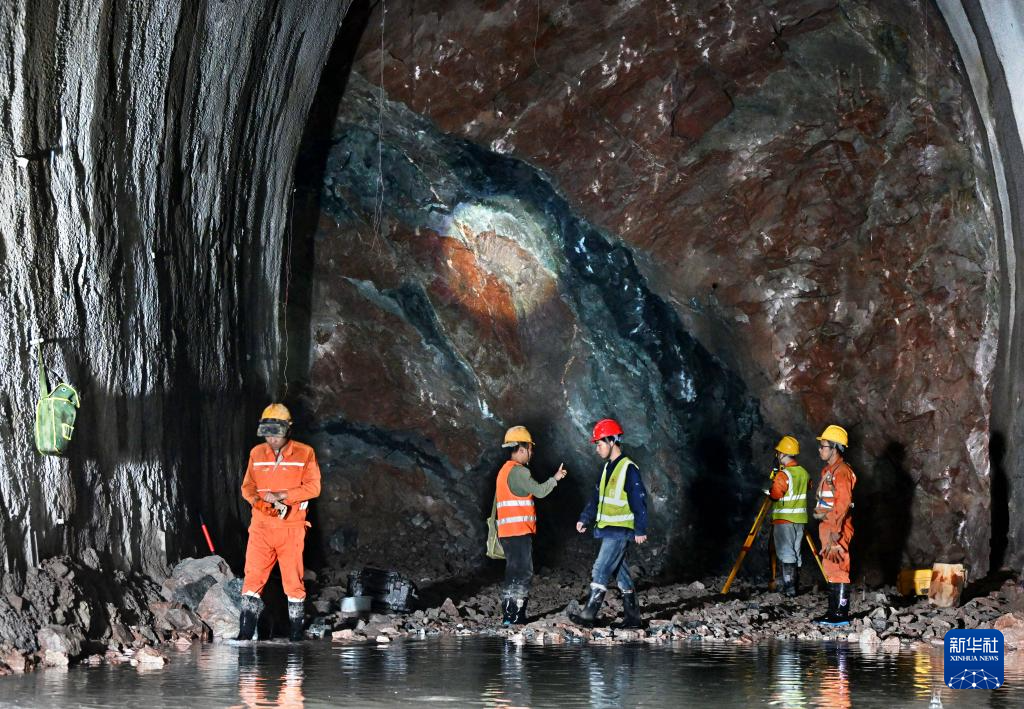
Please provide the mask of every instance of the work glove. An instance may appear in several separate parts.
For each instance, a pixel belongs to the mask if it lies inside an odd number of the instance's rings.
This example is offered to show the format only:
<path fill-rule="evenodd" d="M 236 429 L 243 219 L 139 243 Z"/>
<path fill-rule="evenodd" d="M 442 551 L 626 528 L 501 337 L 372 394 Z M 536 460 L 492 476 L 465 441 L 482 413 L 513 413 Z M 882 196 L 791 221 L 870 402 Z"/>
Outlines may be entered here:
<path fill-rule="evenodd" d="M 813 513 L 814 518 L 819 521 L 824 520 L 827 515 L 827 511 L 821 510 L 816 509 Z"/>
<path fill-rule="evenodd" d="M 257 499 L 253 504 L 253 509 L 269 516 L 275 516 L 278 514 L 273 505 L 261 499 Z"/>
<path fill-rule="evenodd" d="M 276 514 L 281 520 L 285 519 L 289 512 L 290 508 L 282 502 L 278 501 L 271 504 L 270 506 L 274 514 Z"/>

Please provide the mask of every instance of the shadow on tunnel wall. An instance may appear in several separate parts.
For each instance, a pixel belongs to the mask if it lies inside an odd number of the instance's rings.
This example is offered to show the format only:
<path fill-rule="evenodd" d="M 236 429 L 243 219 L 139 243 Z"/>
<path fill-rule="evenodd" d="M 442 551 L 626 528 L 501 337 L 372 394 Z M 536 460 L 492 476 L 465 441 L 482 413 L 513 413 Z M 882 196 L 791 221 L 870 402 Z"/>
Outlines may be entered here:
<path fill-rule="evenodd" d="M 284 399 L 288 402 L 296 421 L 295 436 L 303 441 L 301 421 L 311 422 L 311 414 L 305 406 L 306 397 L 300 396 L 308 384 L 310 369 L 312 303 L 316 254 L 316 236 L 321 210 L 321 192 L 336 116 L 350 76 L 356 52 L 377 2 L 354 0 L 337 32 L 310 108 L 294 168 L 294 189 L 286 253 L 283 260 L 282 289 L 285 301 L 281 331 L 288 337 L 284 347 L 286 359 Z M 325 534 L 314 531 L 306 537 L 306 564 L 317 569 L 326 559 Z M 309 519 L 315 531 L 320 529 L 317 505 L 310 506 Z"/>
<path fill-rule="evenodd" d="M 743 520 L 743 514 L 736 511 L 750 509 L 748 524 L 739 523 L 745 534 L 756 517 L 758 506 L 763 497 L 751 495 L 744 495 L 727 472 L 735 467 L 734 453 L 723 438 L 706 434 L 698 440 L 695 447 L 695 461 L 699 468 L 689 485 L 685 497 L 685 508 L 680 517 L 696 532 L 698 538 L 675 549 L 672 573 L 680 579 L 694 578 L 704 572 L 720 572 L 731 566 L 739 552 L 739 544 L 732 548 L 723 548 L 711 540 L 728 540 L 737 538 L 737 520 Z M 744 570 L 748 574 L 759 575 L 764 569 L 762 555 L 755 552 L 745 561 Z M 770 530 L 770 520 L 766 520 L 758 538 L 762 541 Z"/>
<path fill-rule="evenodd" d="M 990 559 L 989 568 L 990 574 L 999 571 L 1005 563 L 1008 545 L 1009 523 L 1009 481 L 1005 465 L 1007 449 L 1005 437 L 1002 432 L 992 431 L 989 446 L 991 478 L 990 496 L 991 524 Z"/>
<path fill-rule="evenodd" d="M 906 562 L 918 565 L 926 562 L 922 559 L 904 559 L 911 528 L 915 482 L 905 467 L 906 448 L 903 443 L 892 441 L 887 444 L 882 455 L 876 462 L 872 480 L 859 479 L 854 490 L 854 536 L 851 548 L 852 561 L 851 580 L 858 582 L 863 578 L 871 585 L 894 583 L 900 570 Z M 856 473 L 859 466 L 855 457 L 851 462 Z M 853 450 L 857 450 L 855 441 Z"/>
<path fill-rule="evenodd" d="M 321 192 L 337 113 L 350 76 L 357 48 L 376 4 L 366 0 L 355 0 L 338 30 L 313 100 L 302 137 L 294 170 L 295 188 L 289 238 L 282 277 L 287 306 L 283 314 L 288 332 L 287 353 L 289 365 L 286 376 L 290 383 L 304 384 L 308 379 L 310 368 L 311 321 L 316 234 L 321 210 Z"/>
<path fill-rule="evenodd" d="M 206 523 L 217 553 L 240 571 L 249 509 L 238 495 L 248 449 L 224 446 L 225 441 L 254 441 L 248 416 L 224 417 L 224 411 L 244 411 L 244 402 L 258 399 L 239 391 L 209 390 L 184 383 L 198 381 L 198 377 L 181 376 L 172 389 L 136 396 L 94 387 L 90 377 L 80 378 L 83 407 L 76 422 L 76 449 L 68 459 L 68 468 L 75 490 L 74 509 L 69 521 L 74 530 L 88 530 L 96 519 L 104 520 L 103 534 L 122 543 L 137 567 L 141 559 L 148 570 L 191 556 L 206 556 L 209 552 L 201 524 Z M 92 545 L 118 563 L 124 562 L 117 550 L 106 548 L 102 542 L 85 538 L 62 553 L 81 552 L 81 545 Z M 153 518 L 149 494 L 167 501 L 165 516 Z M 122 509 L 115 500 L 126 500 L 129 504 Z"/>

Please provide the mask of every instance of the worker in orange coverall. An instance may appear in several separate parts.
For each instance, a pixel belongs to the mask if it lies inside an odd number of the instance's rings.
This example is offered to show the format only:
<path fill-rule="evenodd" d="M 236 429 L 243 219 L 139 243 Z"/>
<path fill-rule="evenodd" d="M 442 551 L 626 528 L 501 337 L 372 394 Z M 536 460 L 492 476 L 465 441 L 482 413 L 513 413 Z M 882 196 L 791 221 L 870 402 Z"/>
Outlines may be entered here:
<path fill-rule="evenodd" d="M 321 475 L 312 447 L 288 438 L 292 421 L 290 413 L 283 404 L 273 403 L 264 410 L 256 433 L 266 441 L 251 450 L 241 490 L 243 498 L 253 507 L 246 555 L 238 640 L 252 640 L 264 605 L 261 594 L 275 563 L 279 565 L 285 594 L 288 599 L 288 611 L 290 623 L 290 641 L 303 640 L 305 598 L 303 553 L 306 530 L 310 525 L 306 520 L 308 501 L 320 495 Z"/>
<path fill-rule="evenodd" d="M 853 537 L 852 498 L 856 477 L 852 469 L 843 459 L 848 442 L 848 435 L 845 429 L 836 425 L 829 425 L 819 438 L 819 456 L 825 463 L 817 491 L 817 502 L 813 516 L 819 521 L 819 535 L 824 572 L 829 585 L 828 612 L 817 622 L 831 626 L 849 625 L 850 595 L 850 543 Z"/>

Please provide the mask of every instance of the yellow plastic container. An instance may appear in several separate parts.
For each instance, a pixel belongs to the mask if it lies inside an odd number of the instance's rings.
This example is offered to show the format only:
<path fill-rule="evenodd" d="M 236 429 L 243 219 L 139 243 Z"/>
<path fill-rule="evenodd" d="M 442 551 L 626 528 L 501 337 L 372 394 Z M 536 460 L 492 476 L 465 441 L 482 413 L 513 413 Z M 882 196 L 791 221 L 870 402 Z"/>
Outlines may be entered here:
<path fill-rule="evenodd" d="M 897 588 L 900 594 L 907 596 L 913 595 L 924 596 L 928 595 L 932 576 L 932 569 L 904 569 L 899 573 L 897 581 Z"/>

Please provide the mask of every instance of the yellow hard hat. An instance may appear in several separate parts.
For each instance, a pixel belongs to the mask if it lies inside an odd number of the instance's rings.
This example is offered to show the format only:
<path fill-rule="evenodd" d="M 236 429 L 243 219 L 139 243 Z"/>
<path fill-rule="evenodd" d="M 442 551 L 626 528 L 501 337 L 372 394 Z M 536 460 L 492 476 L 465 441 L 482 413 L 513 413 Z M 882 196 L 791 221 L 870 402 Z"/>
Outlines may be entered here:
<path fill-rule="evenodd" d="M 828 441 L 837 443 L 843 446 L 848 446 L 848 434 L 845 429 L 837 425 L 829 425 L 817 439 L 820 441 Z"/>
<path fill-rule="evenodd" d="M 794 456 L 799 455 L 799 443 L 793 436 L 786 436 L 782 437 L 775 448 L 775 450 L 785 455 Z"/>
<path fill-rule="evenodd" d="M 277 403 L 272 403 L 264 409 L 260 419 L 263 420 L 270 419 L 284 421 L 291 423 L 292 421 L 291 415 L 288 409 L 283 404 Z"/>
<path fill-rule="evenodd" d="M 504 438 L 503 447 L 513 447 L 522 443 L 535 444 L 528 430 L 523 426 L 513 426 L 506 431 Z"/>

